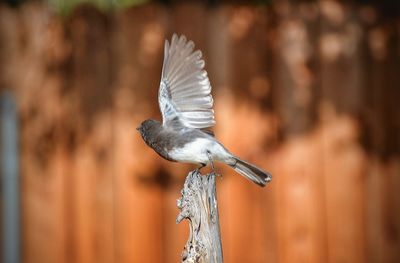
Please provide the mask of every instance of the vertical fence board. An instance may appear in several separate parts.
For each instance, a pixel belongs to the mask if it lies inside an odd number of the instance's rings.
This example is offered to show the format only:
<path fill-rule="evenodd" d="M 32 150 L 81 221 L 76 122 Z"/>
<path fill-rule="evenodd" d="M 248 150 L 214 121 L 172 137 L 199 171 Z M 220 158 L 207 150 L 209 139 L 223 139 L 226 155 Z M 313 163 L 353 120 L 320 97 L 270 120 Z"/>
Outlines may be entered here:
<path fill-rule="evenodd" d="M 64 210 L 64 180 L 68 170 L 67 163 L 68 157 L 63 150 L 63 143 L 61 139 L 64 133 L 60 127 L 65 108 L 61 101 L 60 92 L 62 85 L 60 70 L 52 67 L 60 61 L 53 58 L 54 50 L 48 40 L 48 36 L 53 36 L 56 42 L 58 35 L 51 35 L 59 31 L 62 27 L 60 22 L 52 18 L 47 9 L 36 3 L 32 3 L 21 7 L 18 11 L 1 8 L 1 30 L 3 37 L 8 41 L 3 41 L 1 57 L 6 67 L 2 68 L 1 79 L 2 85 L 12 88 L 16 97 L 21 128 L 20 133 L 21 196 L 22 258 L 23 262 L 66 262 L 65 254 L 66 234 L 64 225 L 66 217 Z"/>
<path fill-rule="evenodd" d="M 321 117 L 323 121 L 323 156 L 326 198 L 327 235 L 329 259 L 333 262 L 365 262 L 365 235 L 364 204 L 365 155 L 358 141 L 360 134 L 359 126 L 353 116 L 359 113 L 362 100 L 362 81 L 360 45 L 361 30 L 348 5 L 338 6 L 339 17 L 336 21 L 331 14 L 331 10 L 322 4 L 322 17 L 320 42 L 318 47 L 321 61 L 321 89 L 322 93 L 321 110 Z"/>
<path fill-rule="evenodd" d="M 227 6 L 220 11 L 218 19 L 220 30 L 213 28 L 216 39 L 210 37 L 211 44 L 220 41 L 217 46 L 211 45 L 209 49 L 219 47 L 220 52 L 210 50 L 210 54 L 216 54 L 216 58 L 210 57 L 215 73 L 209 75 L 216 80 L 216 115 L 217 119 L 216 132 L 217 136 L 225 146 L 238 156 L 259 166 L 268 171 L 270 167 L 264 157 L 267 149 L 263 147 L 274 133 L 268 133 L 269 119 L 264 119 L 269 99 L 270 81 L 266 72 L 270 58 L 268 53 L 264 47 L 267 37 L 265 33 L 267 27 L 266 8 L 253 8 L 246 6 Z M 271 251 L 266 251 L 265 243 L 274 238 L 266 237 L 266 233 L 274 224 L 273 220 L 264 222 L 265 208 L 268 212 L 268 216 L 274 218 L 271 199 L 265 199 L 264 193 L 270 186 L 265 189 L 260 188 L 245 179 L 226 166 L 220 168 L 224 178 L 220 184 L 221 202 L 220 206 L 221 212 L 222 232 L 224 251 L 224 256 L 227 262 L 264 262 Z"/>
<path fill-rule="evenodd" d="M 114 159 L 113 165 L 115 201 L 115 236 L 116 262 L 163 262 L 164 257 L 163 248 L 164 244 L 163 229 L 164 216 L 162 206 L 162 176 L 159 172 L 160 161 L 157 155 L 143 143 L 135 128 L 144 120 L 151 117 L 158 118 L 157 96 L 163 52 L 164 36 L 165 11 L 158 5 L 149 5 L 130 9 L 117 13 L 115 20 L 115 29 L 112 46 L 114 61 L 115 73 L 113 84 L 115 90 L 113 112 L 114 149 L 112 154 Z M 137 30 L 131 29 L 133 24 Z"/>
<path fill-rule="evenodd" d="M 302 16 L 283 4 L 276 9 L 278 23 L 276 27 L 277 40 L 274 44 L 274 77 L 273 81 L 275 110 L 279 115 L 280 140 L 283 140 L 276 157 L 280 162 L 276 171 L 277 175 L 276 183 L 277 191 L 276 201 L 279 260 L 283 262 L 292 262 L 294 258 L 299 262 L 323 262 L 327 260 L 326 241 L 325 209 L 322 171 L 322 145 L 318 128 L 314 129 L 317 124 L 314 117 L 317 79 L 315 75 L 319 72 L 311 67 L 318 60 L 314 50 L 314 38 L 318 31 Z"/>
<path fill-rule="evenodd" d="M 75 11 L 74 15 L 69 18 L 66 28 L 71 44 L 71 61 L 67 69 L 70 100 L 74 103 L 70 117 L 73 122 L 74 128 L 75 144 L 73 150 L 74 157 L 72 164 L 73 170 L 70 176 L 71 184 L 76 186 L 70 189 L 71 206 L 74 225 L 72 229 L 71 251 L 75 262 L 113 262 L 114 251 L 113 244 L 113 232 L 114 228 L 113 213 L 113 182 L 111 170 L 112 166 L 112 149 L 111 94 L 110 83 L 112 71 L 112 66 L 110 58 L 110 30 L 111 24 L 109 18 L 95 9 L 87 6 L 83 6 Z M 93 41 L 98 44 L 93 46 Z"/>

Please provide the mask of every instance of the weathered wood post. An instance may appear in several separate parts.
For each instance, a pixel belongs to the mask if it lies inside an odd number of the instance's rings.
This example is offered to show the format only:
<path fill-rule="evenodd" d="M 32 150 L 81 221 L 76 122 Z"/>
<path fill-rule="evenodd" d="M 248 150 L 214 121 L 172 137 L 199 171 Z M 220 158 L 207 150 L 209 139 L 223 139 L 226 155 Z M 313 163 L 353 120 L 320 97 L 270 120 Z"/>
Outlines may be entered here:
<path fill-rule="evenodd" d="M 177 202 L 177 206 L 181 210 L 176 220 L 178 224 L 184 219 L 189 219 L 190 235 L 182 254 L 182 262 L 201 263 L 222 263 L 223 259 L 218 210 L 216 194 L 216 189 L 215 174 L 211 173 L 206 175 L 202 175 L 196 170 L 189 173 L 185 181 L 184 186 L 181 192 L 182 196 Z"/>

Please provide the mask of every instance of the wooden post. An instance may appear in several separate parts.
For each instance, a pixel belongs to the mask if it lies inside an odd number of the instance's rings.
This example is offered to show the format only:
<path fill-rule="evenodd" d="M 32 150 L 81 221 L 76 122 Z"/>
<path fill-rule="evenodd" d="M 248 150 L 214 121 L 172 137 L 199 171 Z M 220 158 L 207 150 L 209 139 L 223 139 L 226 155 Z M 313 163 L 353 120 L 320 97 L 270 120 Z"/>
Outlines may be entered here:
<path fill-rule="evenodd" d="M 182 262 L 205 263 L 222 263 L 223 259 L 218 210 L 216 194 L 215 174 L 211 173 L 203 176 L 196 170 L 189 173 L 185 181 L 184 186 L 181 192 L 182 196 L 177 202 L 177 206 L 181 210 L 176 220 L 178 224 L 184 219 L 188 219 L 190 227 L 190 235 L 182 254 Z"/>

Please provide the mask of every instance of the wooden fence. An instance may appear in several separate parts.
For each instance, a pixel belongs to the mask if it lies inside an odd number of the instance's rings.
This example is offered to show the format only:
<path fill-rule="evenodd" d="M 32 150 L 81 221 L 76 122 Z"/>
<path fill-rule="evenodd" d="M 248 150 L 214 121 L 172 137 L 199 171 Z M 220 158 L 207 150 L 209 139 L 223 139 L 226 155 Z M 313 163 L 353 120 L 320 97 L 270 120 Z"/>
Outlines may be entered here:
<path fill-rule="evenodd" d="M 352 6 L 326 0 L 294 5 L 282 1 L 272 6 L 228 6 L 208 7 L 195 3 L 170 6 L 151 4 L 105 14 L 89 6 L 82 6 L 66 18 L 60 18 L 35 1 L 15 9 L 0 5 L 0 88 L 12 91 L 17 101 L 21 128 L 20 133 L 22 258 L 25 263 L 114 262 L 178 262 L 188 234 L 187 224 L 175 225 L 176 200 L 190 166 L 164 161 L 144 144 L 135 129 L 142 120 L 150 117 L 159 118 L 157 95 L 163 52 L 163 41 L 175 32 L 185 34 L 203 51 L 214 94 L 217 125 L 215 129 L 218 138 L 233 152 L 273 173 L 273 182 L 262 190 L 223 166 L 216 167 L 223 176 L 218 182 L 221 227 L 225 262 L 400 262 L 400 106 L 400 34 L 398 17 L 387 19 L 370 6 Z"/>

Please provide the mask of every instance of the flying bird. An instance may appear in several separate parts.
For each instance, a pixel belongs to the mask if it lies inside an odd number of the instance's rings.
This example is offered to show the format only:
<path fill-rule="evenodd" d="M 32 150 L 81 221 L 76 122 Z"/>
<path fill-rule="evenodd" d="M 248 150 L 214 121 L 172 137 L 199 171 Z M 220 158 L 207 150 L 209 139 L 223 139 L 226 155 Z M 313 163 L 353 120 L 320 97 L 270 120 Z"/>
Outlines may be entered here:
<path fill-rule="evenodd" d="M 165 40 L 164 57 L 160 85 L 158 95 L 158 101 L 162 117 L 162 123 L 156 120 L 150 119 L 143 121 L 137 129 L 145 142 L 149 146 L 162 157 L 170 161 L 199 164 L 201 168 L 210 163 L 214 171 L 214 161 L 218 161 L 228 165 L 246 178 L 261 186 L 265 186 L 272 178 L 270 174 L 252 164 L 240 159 L 229 151 L 215 138 L 213 133 L 206 129 L 215 125 L 213 102 L 210 83 L 207 73 L 204 69 L 205 64 L 200 50 L 194 51 L 195 44 L 183 35 L 179 37 L 174 34 L 170 43 Z"/>

